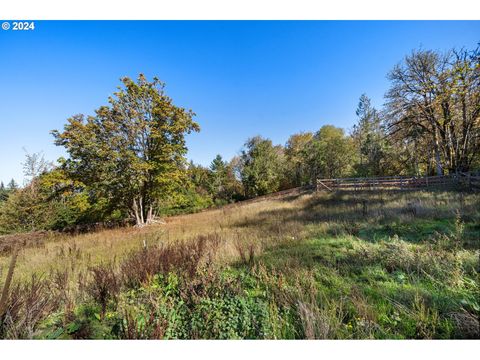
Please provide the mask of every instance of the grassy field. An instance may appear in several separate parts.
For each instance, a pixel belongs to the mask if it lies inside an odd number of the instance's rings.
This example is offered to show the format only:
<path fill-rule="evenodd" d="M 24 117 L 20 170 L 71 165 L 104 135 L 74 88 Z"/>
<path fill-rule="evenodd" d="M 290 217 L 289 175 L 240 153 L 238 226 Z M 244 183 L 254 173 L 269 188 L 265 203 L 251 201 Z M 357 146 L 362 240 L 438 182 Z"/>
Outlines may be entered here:
<path fill-rule="evenodd" d="M 111 338 L 115 339 L 142 338 L 182 339 L 211 338 L 323 339 L 408 338 L 479 338 L 480 292 L 479 284 L 480 228 L 480 195 L 459 192 L 423 191 L 391 192 L 370 192 L 304 193 L 193 214 L 167 218 L 165 224 L 150 226 L 140 229 L 126 228 L 73 236 L 52 235 L 39 244 L 20 250 L 0 335 L 4 338 Z M 0 256 L 0 277 L 4 282 L 10 261 L 9 253 Z"/>

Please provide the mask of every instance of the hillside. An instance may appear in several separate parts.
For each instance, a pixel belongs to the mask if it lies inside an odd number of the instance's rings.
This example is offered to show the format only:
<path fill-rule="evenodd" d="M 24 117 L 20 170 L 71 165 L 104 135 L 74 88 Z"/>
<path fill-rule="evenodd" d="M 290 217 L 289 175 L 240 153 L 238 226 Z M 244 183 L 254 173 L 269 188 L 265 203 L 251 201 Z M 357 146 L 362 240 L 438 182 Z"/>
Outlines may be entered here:
<path fill-rule="evenodd" d="M 9 318 L 1 330 L 3 338 L 438 338 L 470 338 L 479 336 L 479 283 L 480 195 L 467 193 L 412 191 L 366 192 L 304 192 L 187 215 L 166 218 L 166 223 L 140 228 L 124 228 L 74 236 L 57 235 L 45 238 L 19 252 L 14 274 L 14 283 L 7 305 Z M 10 252 L 0 256 L 0 274 L 3 282 L 10 262 Z"/>

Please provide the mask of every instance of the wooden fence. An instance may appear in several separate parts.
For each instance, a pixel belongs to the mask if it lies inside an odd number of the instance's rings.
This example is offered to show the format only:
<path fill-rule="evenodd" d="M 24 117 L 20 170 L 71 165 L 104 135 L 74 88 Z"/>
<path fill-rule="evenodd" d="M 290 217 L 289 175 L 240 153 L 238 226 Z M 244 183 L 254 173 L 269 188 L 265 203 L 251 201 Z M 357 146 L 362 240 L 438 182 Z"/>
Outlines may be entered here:
<path fill-rule="evenodd" d="M 334 191 L 335 190 L 378 190 L 382 189 L 397 190 L 401 190 L 425 188 L 463 188 L 471 190 L 480 190 L 480 174 L 476 173 L 459 173 L 450 175 L 436 176 L 425 176 L 421 177 L 411 176 L 396 176 L 368 178 L 349 178 L 327 179 L 317 179 L 316 187 L 317 191 L 322 190 Z"/>
<path fill-rule="evenodd" d="M 461 172 L 458 177 L 458 181 L 461 186 L 470 190 L 480 190 L 480 171 L 476 173 L 465 173 Z"/>

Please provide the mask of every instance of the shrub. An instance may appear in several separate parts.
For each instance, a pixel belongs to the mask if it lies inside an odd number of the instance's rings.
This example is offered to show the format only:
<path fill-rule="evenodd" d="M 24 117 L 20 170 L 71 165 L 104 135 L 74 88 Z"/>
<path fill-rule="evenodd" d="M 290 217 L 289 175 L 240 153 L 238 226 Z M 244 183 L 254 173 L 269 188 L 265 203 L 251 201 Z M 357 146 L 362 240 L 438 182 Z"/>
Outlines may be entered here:
<path fill-rule="evenodd" d="M 120 338 L 132 338 L 153 339 L 157 338 L 192 339 L 204 339 L 275 338 L 275 330 L 271 325 L 275 322 L 270 318 L 275 317 L 277 322 L 284 316 L 273 303 L 273 299 L 266 297 L 265 292 L 255 293 L 249 291 L 249 286 L 243 286 L 242 276 L 237 275 L 233 277 L 213 270 L 205 270 L 191 278 L 171 273 L 167 275 L 156 275 L 149 284 L 136 290 L 131 290 L 125 294 L 120 301 L 119 326 L 112 330 Z M 258 279 L 252 279 L 255 287 L 259 285 Z"/>
<path fill-rule="evenodd" d="M 46 284 L 45 280 L 33 275 L 29 282 L 13 285 L 7 301 L 6 311 L 1 320 L 0 327 L 0 338 L 23 339 L 28 339 L 33 338 L 36 330 L 42 319 L 50 313 L 57 305 L 56 300 L 52 296 Z"/>
<path fill-rule="evenodd" d="M 247 244 L 243 242 L 238 241 L 235 246 L 238 253 L 240 257 L 242 263 L 248 265 L 253 265 L 255 258 L 255 244 L 251 242 Z"/>
<path fill-rule="evenodd" d="M 199 236 L 195 239 L 178 244 L 167 246 L 159 246 L 145 247 L 140 251 L 132 252 L 121 265 L 121 272 L 124 284 L 131 288 L 139 285 L 150 279 L 156 274 L 162 273 L 164 274 L 170 271 L 180 271 L 191 277 L 195 274 L 201 262 L 208 254 L 210 250 L 218 246 L 219 238 L 215 235 L 210 236 Z"/>
<path fill-rule="evenodd" d="M 97 303 L 101 305 L 101 317 L 103 318 L 110 300 L 116 301 L 120 288 L 120 283 L 117 278 L 115 271 L 112 265 L 102 265 L 90 268 L 92 276 L 91 282 L 87 286 L 87 292 Z"/>

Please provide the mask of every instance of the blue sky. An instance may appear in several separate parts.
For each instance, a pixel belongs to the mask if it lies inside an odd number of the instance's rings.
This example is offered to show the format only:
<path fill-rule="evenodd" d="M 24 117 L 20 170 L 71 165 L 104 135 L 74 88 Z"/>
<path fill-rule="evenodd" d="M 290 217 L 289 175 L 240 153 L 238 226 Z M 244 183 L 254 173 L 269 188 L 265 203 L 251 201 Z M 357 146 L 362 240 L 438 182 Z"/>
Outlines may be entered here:
<path fill-rule="evenodd" d="M 38 21 L 34 31 L 0 31 L 0 179 L 7 183 L 13 176 L 19 183 L 23 180 L 21 163 L 25 154 L 22 147 L 31 153 L 42 151 L 47 159 L 54 160 L 65 154 L 61 148 L 54 146 L 49 130 L 62 128 L 67 118 L 78 113 L 91 114 L 95 108 L 106 103 L 107 99 L 116 89 L 122 76 L 136 77 L 140 72 L 150 77 L 157 76 L 167 84 L 166 90 L 176 104 L 194 110 L 202 131 L 188 137 L 188 158 L 207 166 L 218 152 L 227 159 L 237 154 L 247 138 L 259 134 L 272 139 L 274 143 L 285 143 L 290 134 L 302 131 L 315 131 L 325 124 L 332 124 L 348 129 L 355 123 L 355 109 L 360 95 L 365 92 L 371 97 L 376 107 L 383 105 L 383 96 L 389 85 L 386 75 L 411 50 L 419 48 L 441 50 L 457 47 L 473 48 L 480 40 L 480 22 L 454 21 L 355 21 L 184 21 L 115 21 Z"/>

